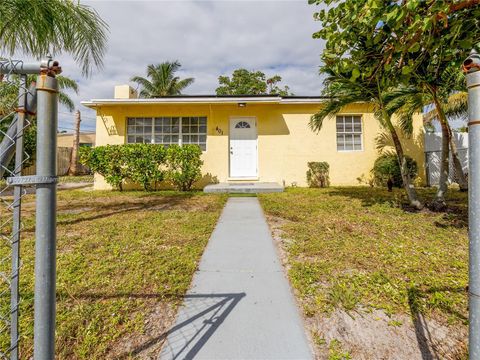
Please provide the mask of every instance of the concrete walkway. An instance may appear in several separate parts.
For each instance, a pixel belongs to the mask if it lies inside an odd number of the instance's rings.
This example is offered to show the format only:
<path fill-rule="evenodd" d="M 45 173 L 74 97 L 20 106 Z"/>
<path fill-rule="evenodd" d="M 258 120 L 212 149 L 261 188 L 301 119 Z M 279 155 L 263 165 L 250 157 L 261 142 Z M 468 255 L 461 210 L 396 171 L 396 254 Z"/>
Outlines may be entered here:
<path fill-rule="evenodd" d="M 175 325 L 171 329 L 159 359 L 313 359 L 309 344 L 306 338 L 302 322 L 287 280 L 283 273 L 270 232 L 257 198 L 230 198 L 214 231 L 201 261 L 199 270 L 194 277 L 192 287 L 185 298 L 184 305 L 180 309 Z"/>

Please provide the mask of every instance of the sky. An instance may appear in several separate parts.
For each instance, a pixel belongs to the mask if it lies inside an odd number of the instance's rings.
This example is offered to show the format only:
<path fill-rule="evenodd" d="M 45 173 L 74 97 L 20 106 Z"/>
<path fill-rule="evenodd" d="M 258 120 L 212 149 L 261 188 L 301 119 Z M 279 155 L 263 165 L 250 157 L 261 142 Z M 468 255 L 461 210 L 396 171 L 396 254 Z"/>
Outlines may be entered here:
<path fill-rule="evenodd" d="M 146 76 L 146 65 L 178 60 L 183 64 L 178 76 L 196 78 L 194 84 L 185 90 L 184 94 L 215 94 L 219 75 L 229 75 L 237 68 L 263 71 L 268 76 L 279 74 L 283 80 L 281 85 L 288 85 L 295 95 L 320 95 L 322 83 L 318 73 L 320 57 L 324 44 L 321 40 L 311 38 L 312 34 L 319 29 L 319 23 L 313 20 L 313 14 L 318 8 L 308 4 L 307 0 L 268 0 L 194 1 L 185 0 L 169 1 L 85 1 L 81 3 L 93 7 L 109 26 L 108 45 L 103 68 L 95 70 L 89 78 L 82 77 L 80 68 L 68 54 L 60 54 L 55 57 L 61 63 L 63 74 L 78 81 L 80 93 L 71 95 L 82 114 L 82 131 L 94 130 L 95 112 L 79 104 L 83 100 L 113 97 L 114 86 L 120 84 L 136 85 L 128 80 L 135 75 Z M 61 107 L 59 117 L 59 129 L 70 132 L 73 128 L 74 116 Z"/>

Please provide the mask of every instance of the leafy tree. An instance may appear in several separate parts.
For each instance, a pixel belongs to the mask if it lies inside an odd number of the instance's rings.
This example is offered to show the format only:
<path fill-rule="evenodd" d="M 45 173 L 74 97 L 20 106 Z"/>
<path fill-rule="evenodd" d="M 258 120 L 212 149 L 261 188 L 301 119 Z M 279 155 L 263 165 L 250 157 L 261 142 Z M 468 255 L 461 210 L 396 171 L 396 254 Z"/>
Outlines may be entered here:
<path fill-rule="evenodd" d="M 102 66 L 102 59 L 106 49 L 107 33 L 107 24 L 101 19 L 93 8 L 70 0 L 1 0 L 0 5 L 0 50 L 9 55 L 19 52 L 36 57 L 40 57 L 50 54 L 55 55 L 64 51 L 70 54 L 82 67 L 84 74 L 89 74 L 94 66 Z"/>
<path fill-rule="evenodd" d="M 276 94 L 282 96 L 292 95 L 288 86 L 280 88 L 278 84 L 283 80 L 278 74 L 270 78 L 266 78 L 266 75 L 260 71 L 249 71 L 245 69 L 238 69 L 233 72 L 231 78 L 228 76 L 219 76 L 218 80 L 220 85 L 216 90 L 216 95 L 257 95 Z"/>
<path fill-rule="evenodd" d="M 131 81 L 136 83 L 141 87 L 140 96 L 144 98 L 156 98 L 164 96 L 180 95 L 185 88 L 189 86 L 194 82 L 194 78 L 181 79 L 174 74 L 180 69 L 181 65 L 177 60 L 173 62 L 165 62 L 155 65 L 152 64 L 147 66 L 147 75 L 150 79 L 139 76 L 135 76 L 131 78 Z"/>
<path fill-rule="evenodd" d="M 480 0 L 436 1 L 400 0 L 396 1 L 359 0 L 309 0 L 310 3 L 325 4 L 329 6 L 314 15 L 322 24 L 322 29 L 313 36 L 326 39 L 326 47 L 324 57 L 336 61 L 338 67 L 348 67 L 354 78 L 370 78 L 380 72 L 388 72 L 391 78 L 405 85 L 413 85 L 432 98 L 444 133 L 441 168 L 441 180 L 434 204 L 437 209 L 444 207 L 448 170 L 449 136 L 448 123 L 442 104 L 442 96 L 448 89 L 448 85 L 445 81 L 445 72 L 457 69 L 472 47 L 480 42 L 480 35 L 478 31 L 480 16 Z M 355 52 L 363 42 L 378 49 L 368 55 L 369 61 L 360 64 L 348 61 L 351 52 Z"/>

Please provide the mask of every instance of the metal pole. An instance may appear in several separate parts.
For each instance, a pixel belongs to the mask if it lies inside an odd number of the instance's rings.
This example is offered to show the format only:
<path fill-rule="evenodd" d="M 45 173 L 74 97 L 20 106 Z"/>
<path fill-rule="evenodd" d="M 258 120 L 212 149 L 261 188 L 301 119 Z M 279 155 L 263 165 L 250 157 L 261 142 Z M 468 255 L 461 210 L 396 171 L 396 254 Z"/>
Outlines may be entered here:
<path fill-rule="evenodd" d="M 469 207 L 469 355 L 470 359 L 480 359 L 480 56 L 473 50 L 471 54 L 464 63 L 464 69 L 467 73 L 468 102 L 469 112 L 469 193 L 468 195 Z"/>
<path fill-rule="evenodd" d="M 11 345 L 10 360 L 18 360 L 19 356 L 19 304 L 20 300 L 19 295 L 20 250 L 21 210 L 22 186 L 14 186 L 13 217 L 12 240 L 12 269 L 11 292 Z M 16 134 L 15 163 L 14 176 L 21 176 L 23 159 L 23 153 L 24 141 L 23 134 L 25 123 L 27 92 L 26 86 L 27 76 L 21 74 L 20 81 L 16 128 Z"/>
<path fill-rule="evenodd" d="M 58 73 L 62 72 L 58 62 L 51 59 L 50 57 L 39 62 L 33 63 L 25 63 L 20 60 L 0 60 L 0 74 L 38 74 L 44 71 L 52 71 L 58 74 Z"/>
<path fill-rule="evenodd" d="M 34 360 L 54 360 L 55 328 L 55 302 L 56 280 L 56 183 L 44 183 L 37 185 L 36 193 L 36 212 L 35 277 L 34 316 Z M 37 150 L 36 163 L 38 177 L 52 178 L 56 177 L 56 143 L 58 96 L 58 84 L 55 78 L 44 73 L 38 77 L 37 84 Z"/>

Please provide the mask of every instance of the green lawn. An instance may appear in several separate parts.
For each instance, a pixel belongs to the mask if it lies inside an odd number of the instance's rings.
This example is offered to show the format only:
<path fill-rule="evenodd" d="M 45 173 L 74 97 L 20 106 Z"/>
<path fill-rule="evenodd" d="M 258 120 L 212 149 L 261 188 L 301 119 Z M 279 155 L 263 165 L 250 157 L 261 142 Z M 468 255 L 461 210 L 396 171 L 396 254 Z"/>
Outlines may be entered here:
<path fill-rule="evenodd" d="M 160 326 L 167 326 L 190 283 L 200 257 L 218 218 L 226 197 L 191 193 L 162 192 L 156 193 L 132 192 L 124 193 L 114 192 L 60 191 L 58 196 L 57 325 L 57 357 L 63 359 L 97 359 L 126 357 L 125 351 L 135 347 L 135 338 L 151 340 L 145 336 L 149 316 L 153 313 L 160 317 Z M 29 195 L 24 203 L 25 225 L 22 242 L 23 267 L 21 271 L 21 288 L 23 301 L 21 307 L 21 344 L 22 358 L 28 359 L 32 355 L 33 273 L 34 197 Z M 4 331 L 0 336 L 0 346 L 4 349 L 9 339 Z M 3 311 L 8 309 L 7 298 L 3 297 L 0 304 Z"/>
<path fill-rule="evenodd" d="M 348 311 L 359 308 L 382 309 L 388 314 L 404 313 L 414 315 L 419 312 L 447 324 L 466 326 L 467 320 L 468 245 L 467 226 L 467 194 L 456 191 L 449 192 L 449 210 L 444 213 L 433 213 L 427 210 L 420 212 L 412 212 L 402 207 L 407 202 L 398 188 L 392 194 L 382 189 L 362 187 L 349 187 L 322 189 L 290 189 L 281 194 L 264 194 L 259 197 L 272 225 L 281 229 L 290 279 L 302 303 L 304 312 L 308 316 L 327 314 L 340 307 Z M 433 190 L 420 190 L 420 195 L 427 200 L 433 197 Z"/>

